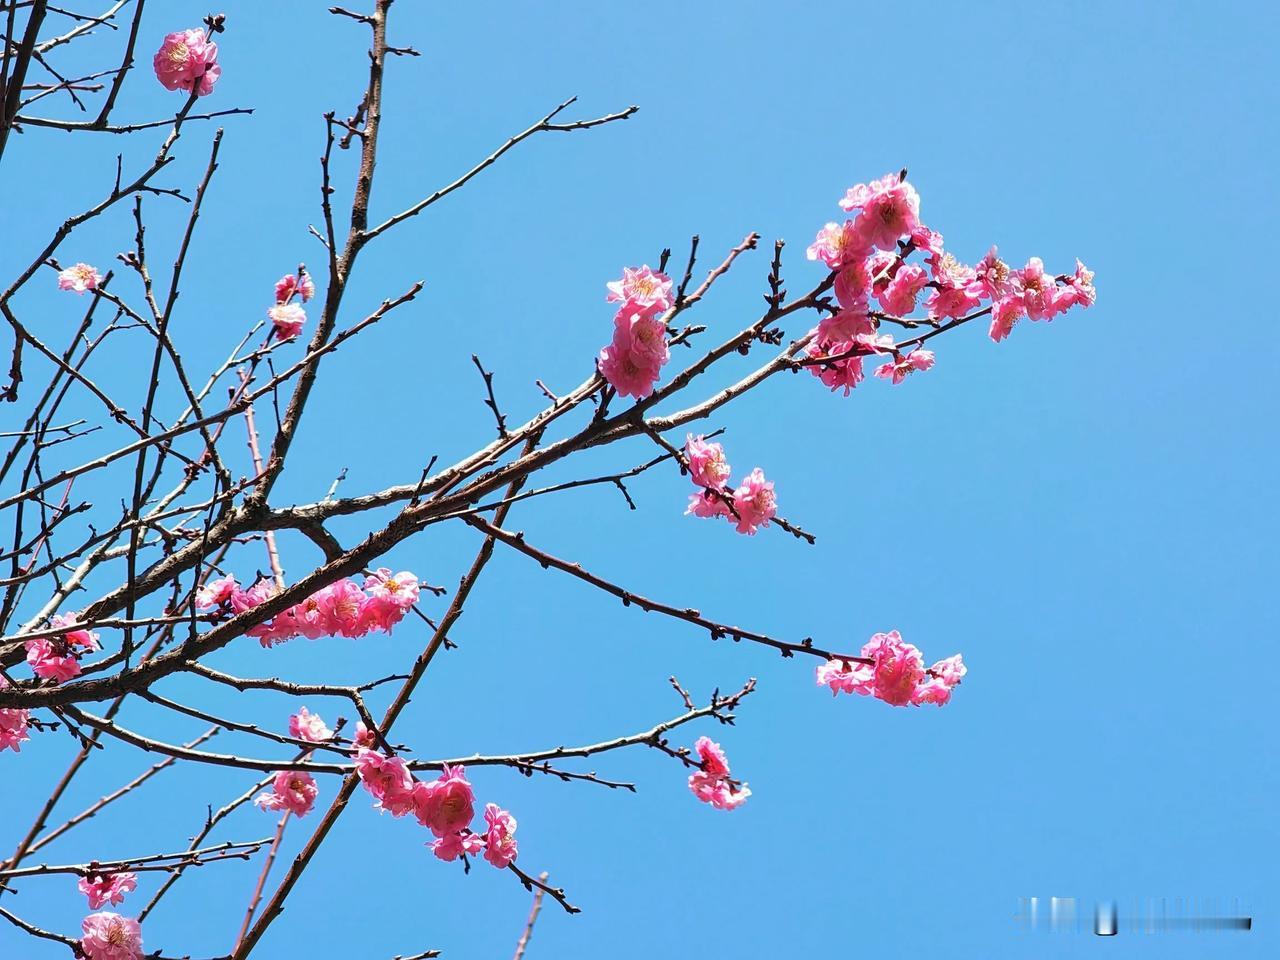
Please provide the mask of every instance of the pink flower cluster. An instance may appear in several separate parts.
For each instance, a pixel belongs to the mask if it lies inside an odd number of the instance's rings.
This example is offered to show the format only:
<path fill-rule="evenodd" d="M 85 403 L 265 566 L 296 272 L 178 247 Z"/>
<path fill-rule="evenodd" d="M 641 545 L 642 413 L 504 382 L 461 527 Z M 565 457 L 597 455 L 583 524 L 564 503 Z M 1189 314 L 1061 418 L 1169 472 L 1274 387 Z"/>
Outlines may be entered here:
<path fill-rule="evenodd" d="M 306 706 L 302 706 L 298 712 L 290 717 L 289 724 L 290 736 L 313 743 L 321 743 L 329 740 L 334 736 L 333 732 L 325 723 L 319 715 L 310 713 Z"/>
<path fill-rule="evenodd" d="M 363 588 L 347 578 L 338 580 L 278 614 L 270 621 L 248 629 L 246 634 L 256 637 L 265 648 L 302 636 L 311 640 L 336 635 L 355 639 L 374 631 L 390 632 L 419 598 L 419 580 L 410 572 L 393 573 L 389 568 L 380 568 L 365 579 Z M 216 608 L 228 613 L 239 614 L 256 607 L 276 594 L 275 584 L 263 578 L 244 591 L 233 577 L 226 576 L 202 586 L 196 593 L 196 606 L 201 609 Z"/>
<path fill-rule="evenodd" d="M 268 311 L 268 316 L 272 323 L 274 334 L 281 340 L 291 339 L 299 335 L 306 320 L 306 313 L 302 306 L 293 302 L 295 296 L 304 304 L 314 296 L 315 291 L 314 282 L 305 269 L 301 268 L 297 274 L 284 275 L 275 285 L 275 303 Z"/>
<path fill-rule="evenodd" d="M 97 910 L 106 905 L 117 905 L 123 902 L 127 893 L 137 889 L 137 876 L 130 871 L 113 874 L 92 874 L 79 880 L 78 885 L 80 892 L 86 895 L 90 909 Z"/>
<path fill-rule="evenodd" d="M 922 654 L 914 645 L 904 643 L 898 631 L 874 634 L 861 650 L 861 657 L 870 659 L 872 663 L 866 664 L 834 658 L 818 667 L 816 675 L 818 685 L 829 686 L 834 696 L 842 692 L 873 696 L 895 706 L 931 704 L 940 706 L 949 702 L 954 688 L 968 672 L 959 654 L 938 662 L 926 670 Z"/>
<path fill-rule="evenodd" d="M 221 73 L 221 69 L 217 62 L 218 49 L 216 44 L 208 40 L 203 29 L 189 29 L 168 34 L 153 59 L 153 66 L 158 80 L 168 91 L 183 90 L 189 92 L 198 87 L 198 95 L 203 96 L 210 94 Z"/>
<path fill-rule="evenodd" d="M 50 620 L 50 628 L 72 627 L 66 633 L 50 637 L 40 637 L 27 640 L 25 644 L 27 662 L 37 676 L 57 682 L 64 682 L 77 676 L 82 672 L 78 659 L 86 653 L 100 649 L 98 633 L 74 627 L 74 617 L 55 615 Z"/>
<path fill-rule="evenodd" d="M 630 396 L 639 399 L 650 395 L 664 365 L 670 358 L 664 314 L 672 307 L 670 278 L 645 266 L 638 268 L 625 268 L 622 279 L 608 283 L 607 302 L 622 302 L 614 318 L 614 333 L 611 343 L 599 352 L 599 371 L 620 396 Z"/>
<path fill-rule="evenodd" d="M 283 770 L 277 773 L 274 777 L 271 790 L 258 795 L 254 800 L 255 804 L 265 811 L 287 811 L 299 818 L 306 816 L 312 809 L 318 794 L 318 789 L 312 776 L 304 772 Z"/>
<path fill-rule="evenodd" d="M 1089 307 L 1096 299 L 1092 273 L 1078 261 L 1074 275 L 1050 276 L 1038 258 L 1031 258 L 1023 268 L 1015 271 L 997 257 L 994 246 L 975 267 L 968 267 L 943 249 L 943 237 L 919 221 L 919 193 L 900 175 L 892 175 L 850 188 L 839 205 L 848 212 L 858 211 L 850 221 L 826 223 L 806 252 L 809 259 L 820 260 L 835 272 L 834 287 L 839 309 L 818 325 L 807 348 L 810 371 L 832 390 L 843 389 L 846 396 L 863 378 L 863 357 L 890 353 L 893 358 L 876 369 L 876 376 L 899 384 L 910 372 L 928 370 L 934 364 L 933 352 L 919 349 L 903 355 L 891 337 L 878 333 L 882 318 L 906 318 L 915 310 L 922 294 L 927 323 L 936 327 L 941 321 L 968 318 L 985 303 L 992 317 L 989 335 L 996 342 L 1006 337 L 1020 317 L 1046 321 L 1074 306 Z M 905 262 L 909 254 L 918 251 L 925 256 L 925 265 Z M 872 309 L 873 296 L 881 309 Z"/>
<path fill-rule="evenodd" d="M 486 805 L 484 816 L 486 826 L 483 833 L 472 831 L 470 826 L 475 814 L 474 792 L 462 766 L 445 765 L 440 777 L 433 781 L 419 781 L 415 779 L 402 758 L 386 755 L 370 748 L 358 748 L 355 757 L 357 771 L 365 788 L 375 799 L 375 809 L 386 811 L 398 818 L 413 813 L 420 824 L 430 829 L 436 839 L 429 844 L 436 857 L 450 862 L 463 855 L 482 854 L 489 863 L 498 868 L 505 868 L 516 859 L 519 850 L 515 835 L 517 822 L 509 813 L 492 803 Z"/>
<path fill-rule="evenodd" d="M 102 275 L 91 265 L 84 263 L 78 263 L 73 266 L 61 270 L 58 275 L 58 289 L 65 291 L 71 291 L 81 295 L 90 290 L 96 290 L 103 279 Z"/>
<path fill-rule="evenodd" d="M 689 788 L 699 800 L 721 810 L 734 810 L 752 794 L 746 783 L 738 784 L 730 778 L 730 770 L 726 756 L 719 744 L 703 735 L 695 743 L 694 748 L 700 759 L 700 769 L 689 777 Z"/>
<path fill-rule="evenodd" d="M 99 912 L 87 916 L 82 922 L 83 936 L 79 944 L 80 951 L 87 960 L 139 960 L 143 957 L 141 927 L 137 920 L 120 916 L 110 912 Z"/>
<path fill-rule="evenodd" d="M 0 751 L 10 749 L 14 752 L 20 752 L 20 744 L 29 739 L 28 727 L 29 711 L 21 709 L 7 708 L 0 710 Z M 0 675 L 0 690 L 6 689 L 9 685 L 4 677 Z"/>
<path fill-rule="evenodd" d="M 776 513 L 776 499 L 773 483 L 766 480 L 760 468 L 753 469 L 737 488 L 728 485 L 731 468 L 725 460 L 723 448 L 719 443 L 707 442 L 703 436 L 694 437 L 691 433 L 686 440 L 685 455 L 693 482 L 703 490 L 691 496 L 686 513 L 702 518 L 725 517 L 735 523 L 738 532 L 753 536 L 760 527 L 767 527 Z"/>

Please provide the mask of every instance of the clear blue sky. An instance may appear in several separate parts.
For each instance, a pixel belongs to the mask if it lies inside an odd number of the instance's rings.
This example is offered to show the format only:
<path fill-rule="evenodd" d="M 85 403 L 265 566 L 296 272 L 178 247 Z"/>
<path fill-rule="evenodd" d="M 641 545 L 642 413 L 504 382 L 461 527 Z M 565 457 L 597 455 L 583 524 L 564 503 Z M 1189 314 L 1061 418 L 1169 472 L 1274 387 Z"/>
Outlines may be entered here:
<path fill-rule="evenodd" d="M 969 262 L 995 241 L 1013 262 L 1038 254 L 1056 271 L 1082 257 L 1097 273 L 1099 305 L 992 344 L 975 328 L 939 340 L 937 368 L 896 388 L 869 381 L 847 400 L 787 377 L 718 415 L 735 467 L 763 466 L 777 483 L 783 513 L 820 535 L 814 548 L 772 531 L 752 539 L 681 516 L 688 480 L 658 471 L 634 485 L 638 513 L 599 491 L 516 509 L 508 525 L 633 589 L 775 633 L 850 647 L 895 626 L 932 660 L 962 650 L 971 672 L 950 707 L 906 711 L 815 689 L 811 665 L 710 641 L 691 628 L 641 614 L 506 552 L 497 557 L 397 734 L 426 756 L 546 747 L 631 733 L 679 711 L 666 679 L 673 671 L 699 696 L 761 678 L 735 729 L 713 732 L 756 793 L 741 811 L 724 815 L 693 801 L 676 766 L 646 753 L 598 759 L 589 768 L 640 785 L 636 796 L 476 769 L 476 791 L 517 814 L 523 867 L 550 871 L 585 913 L 543 912 L 528 957 L 1085 957 L 1274 957 L 1277 767 L 1268 654 L 1274 650 L 1277 515 L 1268 498 L 1276 476 L 1277 334 L 1248 296 L 1273 284 L 1276 14 L 1268 5 L 1062 4 L 1039 5 L 653 4 L 445 5 L 404 1 L 394 7 L 393 39 L 425 54 L 391 64 L 374 211 L 388 215 L 443 184 L 572 93 L 580 118 L 640 104 L 636 118 L 601 131 L 536 139 L 365 255 L 345 309 L 347 321 L 421 277 L 428 287 L 419 300 L 329 362 L 279 498 L 317 500 L 344 465 L 348 494 L 414 478 L 429 455 L 455 459 L 493 432 L 469 354 L 479 350 L 512 417 L 537 409 L 536 376 L 555 388 L 578 384 L 610 329 L 603 282 L 699 232 L 708 267 L 749 230 L 787 239 L 789 289 L 803 290 L 819 275 L 802 251 L 848 185 L 907 165 L 926 219 Z M 366 31 L 310 5 L 227 1 L 222 80 L 209 106 L 255 105 L 253 118 L 233 118 L 183 294 L 176 335 L 193 357 L 219 359 L 266 305 L 274 279 L 304 258 L 324 277 L 314 239 L 322 111 L 351 112 L 361 90 Z M 260 949 L 262 956 L 389 958 L 434 947 L 455 958 L 510 955 L 530 900 L 509 875 L 434 861 L 416 824 L 375 816 L 361 795 Z M 30 130 L 5 155 L 6 182 L 39 184 L 0 204 L 0 266 L 24 263 L 54 224 L 109 186 L 115 150 L 140 164 L 160 136 L 95 140 Z M 1029 938 L 1012 921 L 1019 896 L 1238 898 L 1257 928 L 1250 934 Z M 48 851 L 53 860 L 179 849 L 203 813 L 245 787 L 244 775 L 206 769 L 169 777 Z M 256 867 L 207 868 L 146 924 L 148 946 L 200 956 L 224 952 L 240 919 Z M 237 672 L 328 678 L 386 672 L 418 651 L 422 631 L 406 627 L 393 638 L 227 649 L 215 662 Z M 6 848 L 70 746 L 46 736 L 0 761 L 0 835 Z M 755 315 L 768 263 L 764 251 L 744 260 L 697 313 L 719 335 Z M 452 587 L 477 538 L 448 528 L 398 548 L 391 563 Z M 84 909 L 70 882 L 42 881 L 8 902 L 49 927 L 73 931 Z M 67 245 L 62 258 L 106 263 L 132 240 L 123 212 Z M 122 748 L 65 805 L 70 814 L 152 761 Z M 279 724 L 295 705 L 284 699 L 237 704 L 201 687 L 173 683 L 168 691 Z M 126 86 L 125 112 L 141 120 L 178 107 L 143 67 Z M 211 127 L 192 127 L 168 182 L 192 185 L 203 168 Z M 50 332 L 74 321 L 76 304 L 41 292 L 24 301 Z M 142 52 L 204 11 L 148 13 Z M 217 836 L 233 840 L 268 835 L 274 821 L 249 809 Z M 197 728 L 136 708 L 130 723 L 176 740 Z M 152 200 L 157 264 L 181 211 Z M 641 442 L 592 458 L 595 466 L 628 467 L 651 454 Z M 58 956 L 0 929 L 0 958 Z M 287 541 L 286 568 L 300 576 L 314 551 Z"/>

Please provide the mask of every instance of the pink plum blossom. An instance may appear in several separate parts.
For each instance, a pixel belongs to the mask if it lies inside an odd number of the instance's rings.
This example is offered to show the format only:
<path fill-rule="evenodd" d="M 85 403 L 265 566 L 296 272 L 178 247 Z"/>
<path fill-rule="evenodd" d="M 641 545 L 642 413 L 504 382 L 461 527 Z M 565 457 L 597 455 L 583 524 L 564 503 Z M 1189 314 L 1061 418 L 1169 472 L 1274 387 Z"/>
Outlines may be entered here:
<path fill-rule="evenodd" d="M 413 799 L 415 814 L 420 823 L 429 828 L 438 837 L 444 837 L 465 828 L 474 817 L 474 795 L 471 785 L 465 778 L 464 767 L 446 765 L 440 777 L 434 781 L 417 783 L 413 788 Z"/>
<path fill-rule="evenodd" d="M 120 916 L 110 912 L 98 912 L 85 917 L 82 923 L 83 936 L 79 943 L 80 951 L 87 960 L 140 960 L 143 956 L 141 927 L 137 920 Z"/>
<path fill-rule="evenodd" d="M 356 725 L 356 731 L 353 740 L 353 745 L 357 753 L 363 749 L 371 749 L 376 746 L 377 739 L 374 733 L 362 721 L 358 721 Z"/>
<path fill-rule="evenodd" d="M 1025 313 L 1021 297 L 1013 295 L 996 301 L 992 308 L 992 320 L 989 330 L 989 338 L 997 343 L 1007 337 L 1017 322 Z"/>
<path fill-rule="evenodd" d="M 938 258 L 933 269 L 934 288 L 926 299 L 924 306 L 931 316 L 939 318 L 961 318 L 980 304 L 983 289 L 975 270 L 957 261 L 951 254 L 947 253 Z"/>
<path fill-rule="evenodd" d="M 210 42 L 201 29 L 189 29 L 168 34 L 152 60 L 157 78 L 166 89 L 190 91 L 198 85 L 198 95 L 205 96 L 212 92 L 213 88 L 221 73 L 221 67 L 216 63 L 218 51 L 216 43 Z"/>
<path fill-rule="evenodd" d="M 395 817 L 401 817 L 415 809 L 413 779 L 403 759 L 399 757 L 389 757 L 371 749 L 358 751 L 355 760 L 356 770 L 365 788 L 376 800 L 375 808 L 389 812 Z"/>
<path fill-rule="evenodd" d="M 514 835 L 517 827 L 517 821 L 511 814 L 492 803 L 487 803 L 484 815 L 487 826 L 487 830 L 484 837 L 485 844 L 484 857 L 489 863 L 498 868 L 506 868 L 516 859 L 518 852 L 518 845 Z"/>
<path fill-rule="evenodd" d="M 660 374 L 660 365 L 636 355 L 628 345 L 620 346 L 615 342 L 601 349 L 599 357 L 599 372 L 620 396 L 642 399 L 650 395 Z"/>
<path fill-rule="evenodd" d="M 725 459 L 722 444 L 714 442 L 706 442 L 702 435 L 695 437 L 690 433 L 686 439 L 685 452 L 693 482 L 699 486 L 718 490 L 723 487 L 730 477 L 731 469 Z"/>
<path fill-rule="evenodd" d="M 874 334 L 876 329 L 874 321 L 870 318 L 865 301 L 860 307 L 846 308 L 836 313 L 825 316 L 819 323 L 817 330 L 817 337 L 820 342 L 850 342 L 861 336 Z"/>
<path fill-rule="evenodd" d="M 672 304 L 671 294 L 672 280 L 664 274 L 651 270 L 647 265 L 637 268 L 628 267 L 624 269 L 622 279 L 607 283 L 608 293 L 606 302 L 624 302 L 648 315 L 661 314 L 670 308 Z"/>
<path fill-rule="evenodd" d="M 727 517 L 731 515 L 729 507 L 725 497 L 710 491 L 705 490 L 690 496 L 689 505 L 686 510 L 686 514 L 701 518 Z"/>
<path fill-rule="evenodd" d="M 100 649 L 98 634 L 82 628 L 68 630 L 58 636 L 33 638 L 25 642 L 26 659 L 35 674 L 42 678 L 65 682 L 79 675 L 81 670 L 78 660 L 82 654 Z M 75 624 L 72 616 L 55 615 L 50 618 L 50 628 L 71 627 Z"/>
<path fill-rule="evenodd" d="M 1075 272 L 1068 280 L 1067 294 L 1071 299 L 1071 305 L 1079 305 L 1085 308 L 1092 306 L 1096 301 L 1096 291 L 1093 284 L 1094 272 L 1089 269 L 1077 258 Z"/>
<path fill-rule="evenodd" d="M 776 514 L 776 498 L 773 483 L 766 480 L 761 468 L 755 468 L 743 481 L 733 493 L 734 508 L 738 515 L 737 532 L 754 535 L 759 528 L 768 526 L 770 521 Z"/>
<path fill-rule="evenodd" d="M 349 638 L 360 636 L 365 632 L 363 621 L 363 613 L 367 598 L 363 591 L 351 580 L 343 578 L 321 589 L 315 596 L 322 616 L 330 633 Z"/>
<path fill-rule="evenodd" d="M 869 252 L 870 246 L 856 230 L 853 221 L 847 221 L 843 224 L 832 222 L 826 224 L 818 233 L 814 242 L 806 249 L 806 255 L 809 260 L 820 260 L 833 270 L 858 262 Z"/>
<path fill-rule="evenodd" d="M 1022 269 L 1014 272 L 1013 281 L 1016 290 L 1020 293 L 1022 304 L 1027 316 L 1034 321 L 1051 319 L 1056 314 L 1065 310 L 1070 304 L 1062 295 L 1053 277 L 1045 272 L 1042 260 L 1033 256 Z"/>
<path fill-rule="evenodd" d="M 865 314 L 867 307 L 867 299 L 871 283 L 871 276 L 868 269 L 868 261 L 862 257 L 858 257 L 842 266 L 833 284 L 838 303 L 846 310 L 858 310 Z"/>
<path fill-rule="evenodd" d="M 899 384 L 912 372 L 929 370 L 935 363 L 935 354 L 930 350 L 916 349 L 897 360 L 881 365 L 875 372 L 876 377 L 884 379 L 891 379 L 893 384 Z"/>
<path fill-rule="evenodd" d="M 262 809 L 272 811 L 285 810 L 301 818 L 310 812 L 318 795 L 318 789 L 312 776 L 304 772 L 283 770 L 274 776 L 272 791 L 260 794 L 253 802 Z"/>
<path fill-rule="evenodd" d="M 428 844 L 432 850 L 433 854 L 441 860 L 452 861 L 463 855 L 474 856 L 485 849 L 485 839 L 481 835 L 465 831 L 459 831 L 432 841 Z"/>
<path fill-rule="evenodd" d="M 1012 273 L 1008 265 L 998 258 L 996 246 L 992 246 L 975 267 L 975 277 L 980 290 L 980 296 L 984 299 L 1001 300 L 1015 291 L 1011 280 Z"/>
<path fill-rule="evenodd" d="M 106 905 L 117 905 L 123 902 L 127 893 L 137 889 L 137 876 L 129 871 L 112 874 L 92 874 L 79 880 L 78 885 L 80 892 L 86 895 L 90 910 L 97 910 Z"/>
<path fill-rule="evenodd" d="M 29 739 L 28 725 L 29 711 L 15 708 L 0 708 L 0 750 L 9 749 L 16 753 L 20 751 L 20 744 Z M 8 689 L 9 683 L 4 677 L 0 675 L 0 690 Z"/>
<path fill-rule="evenodd" d="M 195 604 L 198 609 L 207 609 L 213 607 L 218 607 L 231 602 L 232 595 L 237 591 L 238 585 L 234 577 L 228 575 L 206 583 L 196 591 Z"/>
<path fill-rule="evenodd" d="M 866 244 L 885 250 L 893 249 L 900 237 L 913 232 L 919 224 L 919 197 L 914 188 L 897 174 L 891 174 L 867 184 L 859 184 L 849 189 L 839 205 L 847 212 L 857 209 L 861 211 L 854 221 L 854 228 Z"/>
<path fill-rule="evenodd" d="M 297 713 L 291 716 L 289 720 L 289 734 L 295 738 L 314 743 L 320 743 L 330 740 L 333 736 L 333 732 L 325 723 L 319 715 L 310 713 L 306 706 L 302 706 Z"/>
<path fill-rule="evenodd" d="M 289 274 L 284 276 L 275 284 L 275 300 L 277 305 L 286 304 L 296 293 L 304 303 L 308 301 L 314 296 L 315 289 L 313 280 L 308 273 L 303 272 L 299 275 Z"/>
<path fill-rule="evenodd" d="M 741 805 L 752 793 L 745 784 L 737 785 L 730 778 L 730 768 L 724 752 L 720 745 L 704 735 L 696 741 L 694 749 L 699 759 L 699 770 L 690 775 L 688 783 L 691 791 L 701 801 L 723 810 L 731 810 Z"/>
<path fill-rule="evenodd" d="M 952 688 L 958 684 L 966 671 L 960 654 L 940 661 L 926 671 L 920 650 L 904 642 L 897 631 L 874 634 L 861 650 L 860 658 L 872 661 L 867 663 L 836 657 L 819 666 L 815 674 L 818 685 L 828 686 L 834 694 L 843 693 L 870 695 L 896 706 L 930 704 L 942 705 L 949 701 Z"/>
<path fill-rule="evenodd" d="M 307 319 L 305 311 L 302 307 L 294 303 L 276 304 L 268 310 L 268 316 L 273 324 L 275 334 L 281 340 L 289 340 L 299 335 Z"/>
<path fill-rule="evenodd" d="M 85 263 L 78 263 L 73 266 L 61 270 L 58 275 L 58 289 L 66 291 L 71 291 L 81 295 L 87 291 L 96 290 L 103 279 L 101 275 L 93 266 Z"/>
<path fill-rule="evenodd" d="M 699 757 L 701 769 L 709 775 L 723 777 L 729 775 L 730 770 L 727 758 L 721 746 L 706 736 L 701 736 L 695 743 L 695 751 Z"/>
<path fill-rule="evenodd" d="M 901 267 L 883 288 L 877 290 L 876 295 L 885 311 L 896 316 L 906 316 L 916 309 L 916 298 L 927 282 L 928 277 L 923 267 L 916 264 L 908 264 Z"/>

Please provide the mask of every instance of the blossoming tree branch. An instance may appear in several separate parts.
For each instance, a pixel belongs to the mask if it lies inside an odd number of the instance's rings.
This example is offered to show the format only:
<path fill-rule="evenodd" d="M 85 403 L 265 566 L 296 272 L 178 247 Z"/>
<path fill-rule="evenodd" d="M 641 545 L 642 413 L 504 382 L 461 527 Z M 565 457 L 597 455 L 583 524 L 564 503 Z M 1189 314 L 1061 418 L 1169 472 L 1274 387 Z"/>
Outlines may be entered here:
<path fill-rule="evenodd" d="M 330 10 L 369 42 L 367 84 L 353 115 L 324 114 L 313 266 L 282 264 L 280 281 L 261 291 L 261 316 L 244 330 L 201 328 L 201 337 L 225 337 L 225 362 L 198 374 L 183 357 L 186 316 L 177 301 L 202 206 L 217 175 L 223 132 L 208 121 L 251 111 L 219 103 L 219 46 L 236 42 L 223 16 L 154 31 L 143 0 L 120 0 L 97 14 L 17 0 L 0 3 L 5 42 L 0 80 L 0 152 L 76 149 L 77 138 L 120 135 L 125 146 L 114 178 L 90 207 L 71 210 L 52 234 L 5 237 L 24 265 L 0 286 L 0 308 L 11 340 L 1 408 L 0 508 L 7 524 L 0 552 L 0 780 L 4 792 L 37 800 L 32 822 L 0 821 L 0 917 L 50 951 L 96 960 L 186 955 L 183 943 L 143 944 L 148 919 L 176 883 L 212 883 L 222 861 L 251 860 L 261 866 L 242 918 L 228 923 L 225 958 L 252 956 L 340 818 L 393 817 L 424 844 L 422 857 L 508 872 L 512 880 L 574 912 L 571 896 L 521 859 L 517 823 L 495 769 L 610 788 L 636 789 L 585 768 L 588 757 L 615 768 L 629 750 L 666 756 L 689 801 L 732 812 L 752 795 L 720 743 L 757 681 L 703 700 L 672 678 L 672 712 L 600 732 L 597 742 L 525 752 L 427 758 L 412 748 L 421 732 L 399 722 L 410 697 L 438 671 L 469 595 L 497 551 L 506 551 L 647 612 L 680 621 L 691 635 L 761 645 L 782 654 L 773 683 L 801 683 L 879 701 L 861 708 L 945 706 L 967 672 L 959 653 L 932 660 L 893 630 L 799 640 L 738 626 L 689 605 L 696 597 L 647 597 L 590 570 L 592 557 L 562 557 L 523 536 L 510 517 L 586 486 L 615 487 L 632 510 L 627 481 L 655 470 L 670 476 L 668 510 L 687 514 L 690 543 L 707 533 L 697 521 L 729 525 L 740 535 L 815 538 L 794 519 L 807 510 L 768 480 L 771 465 L 741 462 L 750 440 L 723 444 L 715 415 L 747 392 L 901 390 L 935 366 L 940 336 L 987 336 L 999 350 L 1021 321 L 1045 321 L 1095 301 L 1092 274 L 1082 265 L 1007 264 L 992 247 L 969 265 L 944 247 L 904 169 L 851 186 L 837 202 L 844 215 L 820 227 L 804 262 L 784 264 L 782 241 L 756 261 L 764 307 L 731 326 L 703 319 L 697 307 L 759 246 L 755 233 L 705 267 L 698 244 L 604 279 L 600 313 L 574 319 L 565 342 L 580 358 L 581 384 L 558 394 L 537 379 L 542 406 L 522 421 L 502 409 L 481 359 L 473 359 L 496 432 L 451 465 L 428 462 L 397 485 L 288 506 L 272 498 L 330 355 L 379 334 L 378 324 L 413 301 L 424 284 L 391 291 L 371 310 L 345 296 L 361 262 L 410 220 L 533 138 L 621 123 L 638 108 L 582 119 L 565 101 L 452 181 L 397 212 L 373 206 L 385 84 L 409 83 L 414 49 L 396 44 L 392 0 Z M 47 863 L 40 851 L 131 792 L 164 790 L 164 772 L 178 763 L 226 768 L 228 793 L 191 802 L 196 833 L 116 861 L 103 859 L 85 839 L 76 863 Z M 388 642 L 404 643 L 403 668 L 391 676 L 353 676 L 342 685 L 290 681 L 270 665 L 281 644 Z M 380 562 L 391 549 L 447 525 L 471 527 L 476 543 L 459 582 L 439 587 Z M 43 929 L 20 914 L 18 892 L 39 887 L 41 897 L 84 898 L 79 930 Z M 272 729 L 202 707 L 200 691 L 219 687 L 271 698 L 279 722 Z M 145 371 L 130 394 L 111 393 L 96 380 L 104 344 L 126 343 Z M 120 118 L 131 84 L 157 83 L 172 94 L 173 115 L 129 121 Z M 187 222 L 176 250 L 149 248 L 146 215 L 155 203 L 181 205 Z M 616 451 L 617 470 L 551 483 L 544 472 L 600 447 Z M 120 255 L 84 239 L 86 223 L 122 210 L 133 226 Z M 61 65 L 87 36 L 111 34 L 114 58 L 89 72 Z M 260 648 L 261 676 L 229 675 L 208 661 L 229 646 Z M 54 784 L 22 773 L 24 760 L 69 743 L 71 762 Z M 276 540 L 287 535 L 309 543 L 316 561 L 303 576 L 285 577 Z M 263 827 L 249 838 L 222 836 L 221 824 L 240 807 L 258 807 Z M 198 182 L 176 184 L 167 173 L 180 149 L 207 157 Z M 183 743 L 166 736 L 165 714 L 207 723 L 203 735 Z M 90 773 L 98 801 L 83 811 L 67 806 L 68 791 Z M 56 290 L 68 309 L 59 316 L 29 306 L 32 290 Z M 146 729 L 123 725 L 121 707 L 140 701 L 155 709 Z M 365 520 L 365 534 L 346 543 L 330 530 L 336 518 Z M 300 855 L 275 863 L 285 832 L 305 832 Z M 726 376 L 724 360 L 751 357 L 746 376 Z M 65 417 L 63 408 L 89 404 L 98 420 Z M 813 184 L 816 208 L 837 186 Z M 85 762 L 102 750 L 111 764 Z"/>

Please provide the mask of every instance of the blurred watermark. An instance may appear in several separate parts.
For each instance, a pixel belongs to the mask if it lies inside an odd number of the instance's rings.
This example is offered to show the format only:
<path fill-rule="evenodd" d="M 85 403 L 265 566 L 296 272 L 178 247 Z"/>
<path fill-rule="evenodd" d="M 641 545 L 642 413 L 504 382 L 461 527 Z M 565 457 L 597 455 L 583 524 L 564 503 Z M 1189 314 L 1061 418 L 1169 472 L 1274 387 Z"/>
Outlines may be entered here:
<path fill-rule="evenodd" d="M 1209 933 L 1220 932 L 1247 932 L 1252 930 L 1252 918 L 1237 899 L 1182 897 L 1153 897 L 1126 901 L 1106 900 L 1088 901 L 1072 897 L 1019 897 L 1015 922 L 1026 932 L 1070 933 L 1114 936 L 1121 933 L 1150 934 L 1177 932 Z"/>

